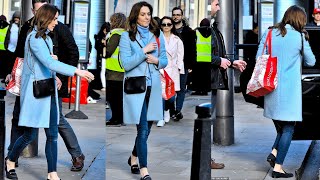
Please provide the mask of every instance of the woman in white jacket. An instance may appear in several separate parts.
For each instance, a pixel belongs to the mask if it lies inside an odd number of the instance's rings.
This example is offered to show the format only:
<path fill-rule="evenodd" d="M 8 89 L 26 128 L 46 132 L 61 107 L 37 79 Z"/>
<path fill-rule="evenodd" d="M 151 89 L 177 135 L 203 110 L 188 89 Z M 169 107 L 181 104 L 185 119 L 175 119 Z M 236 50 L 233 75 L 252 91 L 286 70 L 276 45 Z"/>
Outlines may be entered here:
<path fill-rule="evenodd" d="M 185 74 L 183 58 L 184 56 L 184 48 L 183 43 L 180 38 L 176 35 L 175 36 L 176 31 L 174 26 L 173 24 L 173 20 L 171 17 L 165 16 L 161 19 L 160 24 L 161 30 L 163 31 L 165 39 L 165 43 L 166 53 L 168 60 L 168 64 L 165 68 L 165 70 L 173 81 L 174 81 L 175 87 L 175 91 L 180 91 L 180 74 Z M 158 121 L 157 126 L 159 127 L 164 126 L 165 122 L 169 122 L 170 118 L 170 114 L 174 115 L 175 113 L 175 106 L 174 104 L 175 100 L 175 96 L 174 96 L 168 100 L 164 100 L 164 120 L 160 121 Z M 170 113 L 169 112 L 170 109 Z"/>

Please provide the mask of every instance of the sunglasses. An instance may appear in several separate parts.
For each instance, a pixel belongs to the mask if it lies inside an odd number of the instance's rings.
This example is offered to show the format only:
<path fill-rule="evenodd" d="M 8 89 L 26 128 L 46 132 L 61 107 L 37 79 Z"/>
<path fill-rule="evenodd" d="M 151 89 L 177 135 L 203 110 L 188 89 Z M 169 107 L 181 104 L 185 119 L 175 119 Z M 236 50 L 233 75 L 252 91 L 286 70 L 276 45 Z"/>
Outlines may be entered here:
<path fill-rule="evenodd" d="M 165 26 L 169 27 L 172 26 L 172 23 L 162 23 L 161 26 L 165 27 Z"/>

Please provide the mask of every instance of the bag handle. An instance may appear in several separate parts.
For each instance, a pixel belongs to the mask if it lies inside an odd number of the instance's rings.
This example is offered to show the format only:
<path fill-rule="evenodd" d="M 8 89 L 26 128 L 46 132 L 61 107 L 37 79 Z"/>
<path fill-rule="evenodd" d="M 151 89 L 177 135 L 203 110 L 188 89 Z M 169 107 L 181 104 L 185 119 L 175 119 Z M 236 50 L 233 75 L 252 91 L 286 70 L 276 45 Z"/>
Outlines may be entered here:
<path fill-rule="evenodd" d="M 268 43 L 268 52 L 271 58 L 272 56 L 272 43 L 271 45 L 272 38 L 272 30 L 271 28 L 268 32 L 266 40 L 264 44 L 264 47 L 262 53 L 263 56 L 267 45 Z"/>

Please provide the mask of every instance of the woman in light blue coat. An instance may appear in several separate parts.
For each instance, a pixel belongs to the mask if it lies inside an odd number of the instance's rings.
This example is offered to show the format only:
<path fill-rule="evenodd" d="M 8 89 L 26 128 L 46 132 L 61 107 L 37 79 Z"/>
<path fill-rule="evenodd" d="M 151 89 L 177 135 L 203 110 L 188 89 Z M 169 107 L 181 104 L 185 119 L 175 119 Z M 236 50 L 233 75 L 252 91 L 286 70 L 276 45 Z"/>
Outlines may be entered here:
<path fill-rule="evenodd" d="M 168 60 L 167 61 L 165 46 L 163 35 L 152 19 L 152 6 L 146 2 L 140 2 L 133 5 L 133 6 L 128 19 L 128 31 L 122 34 L 119 46 L 120 48 L 120 58 L 125 71 L 124 78 L 136 76 L 147 76 L 147 88 L 146 92 L 135 94 L 128 94 L 124 93 L 123 101 L 124 113 L 124 124 L 136 124 L 138 133 L 135 142 L 134 148 L 131 155 L 128 160 L 128 163 L 131 167 L 131 173 L 139 174 L 140 171 L 141 179 L 146 180 L 151 180 L 147 168 L 147 141 L 153 121 L 158 121 L 163 119 L 162 93 L 159 69 L 166 67 Z M 159 38 L 161 45 L 159 49 L 155 38 Z M 140 170 L 137 163 L 137 156 L 139 160 Z"/>
<path fill-rule="evenodd" d="M 59 114 L 57 90 L 61 87 L 61 84 L 54 84 L 55 88 L 55 93 L 51 95 L 41 98 L 34 97 L 33 90 L 33 81 L 51 78 L 57 79 L 55 72 L 69 76 L 72 76 L 76 74 L 89 80 L 94 78 L 90 72 L 77 69 L 74 67 L 60 62 L 55 55 L 51 54 L 53 47 L 52 41 L 47 34 L 58 24 L 58 9 L 54 6 L 46 4 L 40 8 L 35 16 L 33 29 L 27 37 L 25 48 L 25 56 L 22 73 L 20 99 L 21 106 L 20 111 L 19 126 L 25 126 L 25 130 L 23 135 L 17 139 L 12 149 L 8 154 L 5 164 L 6 168 L 5 169 L 7 178 L 12 179 L 18 179 L 15 169 L 15 162 L 24 148 L 31 142 L 33 141 L 36 136 L 38 128 L 45 128 L 45 132 L 47 137 L 45 151 L 48 167 L 48 174 L 47 178 L 51 180 L 56 180 L 60 179 L 57 173 L 57 148 L 58 130 Z"/>
<path fill-rule="evenodd" d="M 277 88 L 269 94 L 265 96 L 264 109 L 264 116 L 273 120 L 278 133 L 274 144 L 272 148 L 272 152 L 268 156 L 267 160 L 273 168 L 272 177 L 275 178 L 285 178 L 292 177 L 293 173 L 287 173 L 283 170 L 282 165 L 291 143 L 294 127 L 296 121 L 302 121 L 302 101 L 301 68 L 303 62 L 305 66 L 313 66 L 315 63 L 315 58 L 308 42 L 308 35 L 304 28 L 306 24 L 306 14 L 304 10 L 298 6 L 292 6 L 287 9 L 281 22 L 272 27 L 272 55 L 278 58 L 277 70 L 278 82 Z M 266 40 L 267 31 L 263 36 L 260 42 L 257 57 L 262 54 L 264 44 Z"/>

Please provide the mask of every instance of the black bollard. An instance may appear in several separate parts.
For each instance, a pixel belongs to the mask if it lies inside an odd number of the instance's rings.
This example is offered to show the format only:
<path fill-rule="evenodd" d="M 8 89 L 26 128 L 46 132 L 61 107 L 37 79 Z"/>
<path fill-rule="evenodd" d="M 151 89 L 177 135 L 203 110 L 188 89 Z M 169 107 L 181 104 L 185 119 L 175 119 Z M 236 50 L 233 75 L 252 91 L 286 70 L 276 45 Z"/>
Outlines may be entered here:
<path fill-rule="evenodd" d="M 191 176 L 190 180 L 210 180 L 211 178 L 211 122 L 212 124 L 211 116 L 210 111 L 211 113 L 211 103 L 205 103 L 198 105 L 195 110 L 198 117 L 195 121 L 194 128 L 194 133 L 193 144 L 192 155 L 191 172 Z"/>
<path fill-rule="evenodd" d="M 6 128 L 5 123 L 5 102 L 4 97 L 6 94 L 6 90 L 2 88 L 0 88 L 0 163 L 0 179 L 3 180 L 5 179 L 4 172 L 4 161 L 5 143 Z"/>

